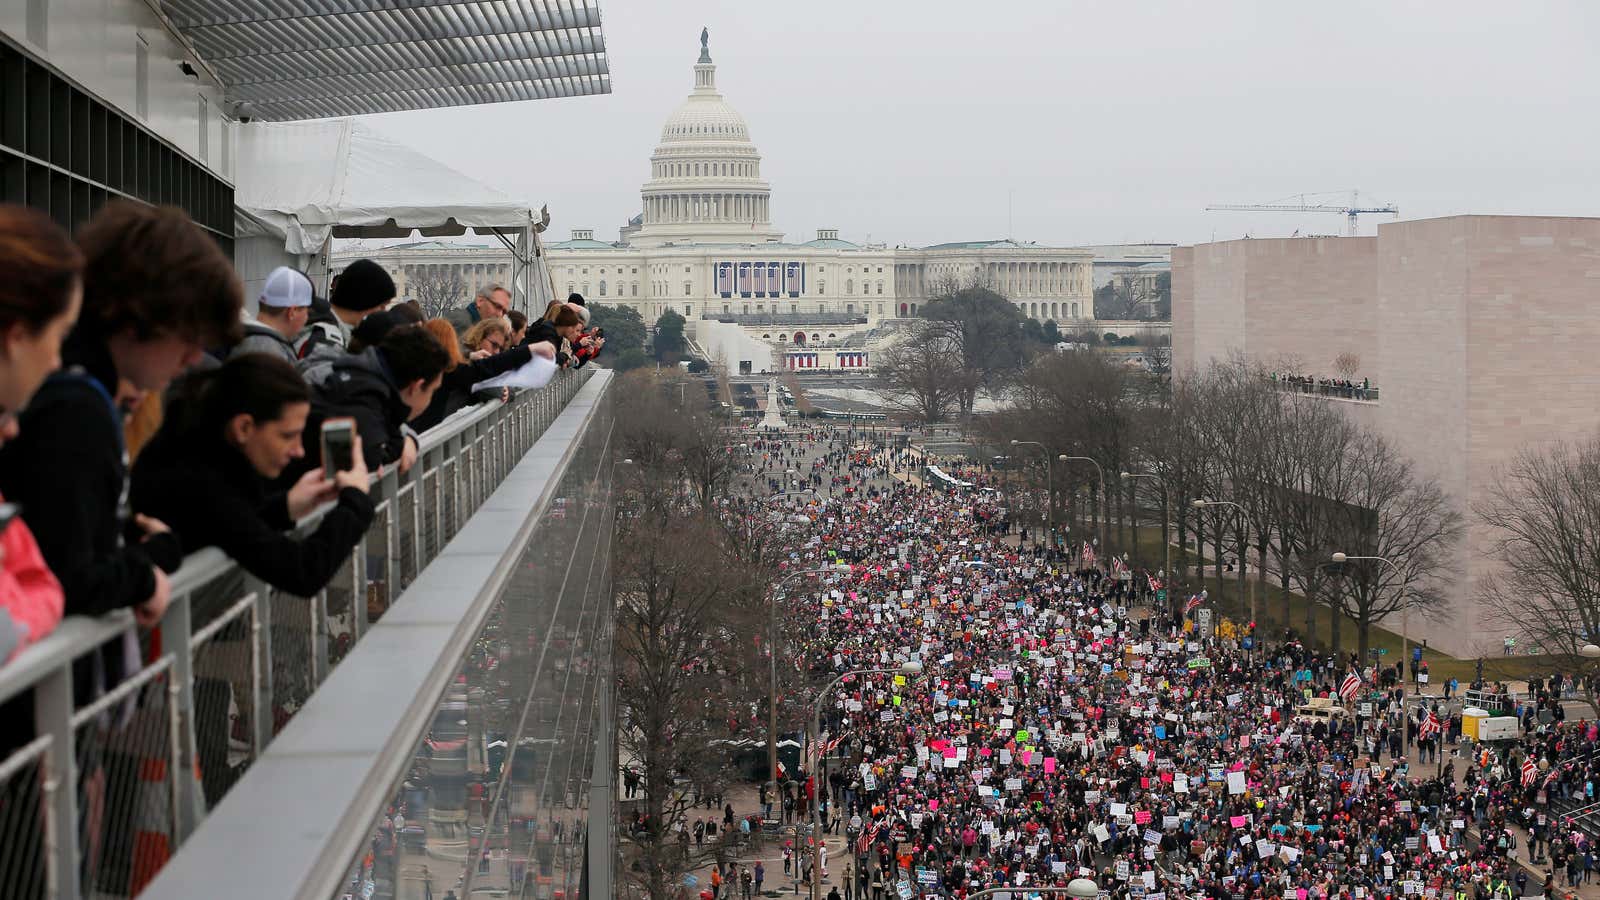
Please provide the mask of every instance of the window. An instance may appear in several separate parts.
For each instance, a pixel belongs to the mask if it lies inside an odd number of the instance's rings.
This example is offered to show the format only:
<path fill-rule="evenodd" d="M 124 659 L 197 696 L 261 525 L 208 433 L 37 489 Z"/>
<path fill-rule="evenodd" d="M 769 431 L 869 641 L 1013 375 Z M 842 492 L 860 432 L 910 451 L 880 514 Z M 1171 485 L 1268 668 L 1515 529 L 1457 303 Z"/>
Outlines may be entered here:
<path fill-rule="evenodd" d="M 881 296 L 884 292 L 884 282 L 880 280 L 877 283 L 877 294 Z"/>
<path fill-rule="evenodd" d="M 884 314 L 884 304 L 881 302 L 877 304 L 877 312 L 880 316 Z"/>
<path fill-rule="evenodd" d="M 590 284 L 585 282 L 582 286 L 582 290 L 581 293 L 588 295 L 590 292 Z"/>
<path fill-rule="evenodd" d="M 607 280 L 601 279 L 599 283 L 599 295 L 603 297 L 607 295 Z"/>
<path fill-rule="evenodd" d="M 576 285 L 572 282 L 567 282 L 567 293 L 570 294 L 576 291 Z"/>
<path fill-rule="evenodd" d="M 632 266 L 630 274 L 637 274 L 638 270 L 638 266 Z"/>
<path fill-rule="evenodd" d="M 692 313 L 692 309 L 689 304 L 685 304 L 684 309 L 684 314 L 686 318 L 691 317 Z"/>
<path fill-rule="evenodd" d="M 877 266 L 877 273 L 881 274 L 884 270 L 882 265 Z"/>
<path fill-rule="evenodd" d="M 845 292 L 848 296 L 853 294 L 853 280 L 847 278 Z"/>
<path fill-rule="evenodd" d="M 854 313 L 854 303 L 846 303 L 846 314 L 848 315 Z"/>
<path fill-rule="evenodd" d="M 684 296 L 692 296 L 692 282 L 684 282 Z"/>
<path fill-rule="evenodd" d="M 582 272 L 582 274 L 586 274 L 585 275 L 589 274 L 589 268 L 587 267 L 583 267 Z"/>
<path fill-rule="evenodd" d="M 691 267 L 686 265 L 684 268 L 685 274 L 690 274 L 692 271 Z"/>
<path fill-rule="evenodd" d="M 724 303 L 722 310 L 724 314 L 731 314 L 731 304 Z"/>
<path fill-rule="evenodd" d="M 633 282 L 630 287 L 631 287 L 631 296 L 638 296 L 638 282 Z"/>
<path fill-rule="evenodd" d="M 817 284 L 817 294 L 826 294 L 826 285 L 825 281 L 819 280 Z"/>

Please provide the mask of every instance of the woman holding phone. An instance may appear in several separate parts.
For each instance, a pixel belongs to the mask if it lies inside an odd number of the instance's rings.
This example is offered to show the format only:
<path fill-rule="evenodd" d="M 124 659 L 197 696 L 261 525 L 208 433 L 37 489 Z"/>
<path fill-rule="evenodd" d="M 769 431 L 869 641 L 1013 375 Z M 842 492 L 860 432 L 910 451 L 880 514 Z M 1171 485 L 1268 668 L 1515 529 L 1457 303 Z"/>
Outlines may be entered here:
<path fill-rule="evenodd" d="M 83 256 L 66 233 L 41 211 L 26 207 L 0 204 L 0 340 L 0 443 L 17 435 L 17 415 L 50 373 L 61 367 L 61 345 L 76 320 L 81 303 Z M 27 524 L 18 517 L 19 507 L 0 501 L 0 664 L 49 633 L 62 619 L 64 600 L 61 585 L 46 565 Z"/>
<path fill-rule="evenodd" d="M 305 597 L 322 589 L 352 552 L 372 521 L 373 505 L 368 495 L 369 477 L 358 434 L 349 428 L 349 467 L 330 476 L 321 466 L 305 473 L 286 491 L 274 491 L 271 482 L 304 453 L 302 438 L 310 408 L 309 389 L 291 364 L 266 354 L 246 354 L 232 358 L 215 370 L 192 374 L 180 384 L 166 423 L 134 466 L 130 501 L 134 509 L 167 522 L 189 551 L 215 545 L 251 573 L 278 589 Z M 303 537 L 287 533 L 294 523 L 329 501 L 336 502 L 311 534 Z M 337 429 L 338 419 L 326 424 Z"/>

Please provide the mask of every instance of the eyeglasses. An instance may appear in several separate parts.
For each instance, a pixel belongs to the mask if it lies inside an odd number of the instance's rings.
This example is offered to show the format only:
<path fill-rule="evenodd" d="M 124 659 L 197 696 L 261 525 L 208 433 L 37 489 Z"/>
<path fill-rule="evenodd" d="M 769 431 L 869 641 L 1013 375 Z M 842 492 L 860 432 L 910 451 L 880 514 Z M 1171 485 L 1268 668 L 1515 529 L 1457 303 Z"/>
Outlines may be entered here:
<path fill-rule="evenodd" d="M 496 310 L 498 315 L 503 316 L 507 314 L 509 310 L 509 304 L 502 304 L 494 296 L 484 297 Z"/>
<path fill-rule="evenodd" d="M 503 352 L 505 348 L 504 342 L 497 338 L 485 339 L 482 343 L 485 349 L 489 349 L 496 353 Z"/>

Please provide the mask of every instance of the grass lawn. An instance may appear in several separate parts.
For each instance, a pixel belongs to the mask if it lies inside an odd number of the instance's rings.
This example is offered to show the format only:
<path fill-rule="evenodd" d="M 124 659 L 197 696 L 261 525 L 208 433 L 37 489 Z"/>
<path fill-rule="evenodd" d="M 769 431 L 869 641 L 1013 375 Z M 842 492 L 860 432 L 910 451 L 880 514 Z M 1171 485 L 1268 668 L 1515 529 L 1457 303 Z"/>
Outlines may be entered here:
<path fill-rule="evenodd" d="M 1520 655 L 1511 657 L 1496 655 L 1484 657 L 1484 677 L 1493 680 L 1524 680 L 1533 675 L 1548 674 L 1558 669 L 1572 672 L 1571 662 L 1548 656 Z M 1249 620 L 1249 604 L 1240 595 L 1237 573 L 1224 572 L 1224 584 L 1220 589 L 1216 577 L 1206 577 L 1203 587 L 1209 591 L 1215 613 L 1241 622 Z M 1284 593 L 1276 583 L 1265 586 L 1255 583 L 1258 633 L 1268 636 L 1281 635 L 1283 627 Z M 1465 685 L 1474 678 L 1477 657 L 1457 658 L 1426 647 L 1422 656 L 1428 663 L 1432 683 L 1437 684 L 1454 676 Z M 1379 658 L 1384 665 L 1392 665 L 1402 651 L 1401 618 L 1398 612 L 1371 629 L 1368 646 L 1388 651 Z M 1139 548 L 1137 559 L 1140 566 L 1157 569 L 1163 565 L 1159 527 L 1141 527 L 1138 534 Z M 1319 603 L 1314 611 L 1315 645 L 1326 648 L 1331 638 L 1332 610 Z M 1307 602 L 1301 594 L 1291 591 L 1288 597 L 1290 625 L 1304 637 Z M 1348 652 L 1358 647 L 1358 635 L 1354 620 L 1341 615 L 1340 636 L 1341 650 Z M 1173 558 L 1177 559 L 1178 547 L 1173 545 Z"/>

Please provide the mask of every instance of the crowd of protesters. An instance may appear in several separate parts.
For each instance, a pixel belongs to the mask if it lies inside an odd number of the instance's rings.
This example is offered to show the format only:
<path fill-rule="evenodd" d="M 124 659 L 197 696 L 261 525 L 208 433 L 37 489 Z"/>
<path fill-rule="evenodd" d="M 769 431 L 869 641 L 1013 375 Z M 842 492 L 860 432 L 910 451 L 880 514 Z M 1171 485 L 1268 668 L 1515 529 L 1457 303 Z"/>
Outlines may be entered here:
<path fill-rule="evenodd" d="M 39 210 L 0 205 L 0 490 L 7 504 L 0 511 L 0 663 L 47 635 L 62 617 L 131 609 L 142 627 L 159 622 L 171 597 L 169 578 L 188 553 L 215 545 L 270 585 L 301 596 L 321 590 L 372 522 L 369 479 L 386 465 L 405 473 L 417 460 L 420 434 L 470 405 L 507 396 L 506 388 L 479 390 L 483 383 L 534 364 L 581 367 L 604 347 L 580 295 L 550 305 L 538 321 L 512 309 L 509 290 L 490 284 L 469 304 L 427 323 L 416 304 L 401 300 L 389 273 L 372 260 L 356 260 L 334 277 L 325 299 L 307 274 L 282 266 L 268 275 L 248 317 L 240 276 L 215 242 L 178 209 L 121 202 L 106 205 L 72 237 Z M 353 419 L 352 458 L 343 471 L 327 473 L 321 462 L 323 422 Z M 132 664 L 120 649 L 101 653 L 79 684 L 87 690 L 114 680 Z M 333 504 L 309 534 L 290 533 L 297 520 Z"/>
<path fill-rule="evenodd" d="M 1514 704 L 1523 726 L 1516 740 L 1473 745 L 1462 741 L 1459 712 L 1440 694 L 1422 695 L 1351 657 L 1312 651 L 1288 636 L 1266 648 L 1202 635 L 1185 615 L 1204 600 L 1170 606 L 1154 599 L 1155 578 L 1097 558 L 1093 544 L 1068 550 L 998 539 L 1006 515 L 995 493 L 910 483 L 772 500 L 809 519 L 794 568 L 840 567 L 793 610 L 800 662 L 814 685 L 864 668 L 888 672 L 847 677 L 821 704 L 821 739 L 811 741 L 799 779 L 763 795 L 769 820 L 778 796 L 787 820 L 822 820 L 824 834 L 844 834 L 844 858 L 835 847 L 828 897 L 873 900 L 899 895 L 963 897 L 986 887 L 1058 886 L 1085 876 L 1114 898 L 1478 898 L 1555 893 L 1592 877 L 1595 849 L 1557 810 L 1594 797 L 1600 782 L 1596 722 L 1565 719 L 1558 684 Z M 751 447 L 755 478 L 819 483 L 878 471 L 890 458 L 829 443 L 809 466 L 795 445 L 765 438 Z M 785 872 L 810 880 L 811 854 L 804 837 L 785 849 Z M 739 886 L 744 869 L 718 876 Z M 1486 694 L 1507 693 L 1504 686 L 1478 685 Z"/>
<path fill-rule="evenodd" d="M 1338 378 L 1324 378 L 1286 373 L 1271 373 L 1269 377 L 1282 389 L 1304 393 L 1360 400 L 1377 400 L 1377 389 L 1372 386 L 1369 379 L 1363 379 L 1358 382 L 1350 379 Z"/>

